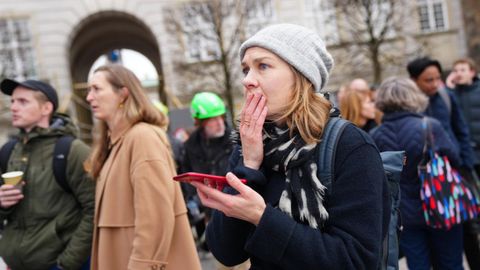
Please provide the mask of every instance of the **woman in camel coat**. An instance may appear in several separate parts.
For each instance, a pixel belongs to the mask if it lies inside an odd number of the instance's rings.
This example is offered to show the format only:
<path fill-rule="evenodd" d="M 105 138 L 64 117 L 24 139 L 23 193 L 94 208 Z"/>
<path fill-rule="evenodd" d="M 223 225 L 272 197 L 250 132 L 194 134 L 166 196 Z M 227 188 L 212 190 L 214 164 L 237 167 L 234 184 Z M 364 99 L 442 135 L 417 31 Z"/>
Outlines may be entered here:
<path fill-rule="evenodd" d="M 92 252 L 92 269 L 104 270 L 141 269 L 201 269 L 187 217 L 186 210 L 179 184 L 171 179 L 175 174 L 175 168 L 166 134 L 162 128 L 167 124 L 166 117 L 153 107 L 145 95 L 139 81 L 131 71 L 119 65 L 107 65 L 97 69 L 89 82 L 89 91 L 87 97 L 95 117 L 99 120 L 100 133 L 96 138 L 91 157 L 86 165 L 97 181 L 95 212 L 95 222 Z"/>

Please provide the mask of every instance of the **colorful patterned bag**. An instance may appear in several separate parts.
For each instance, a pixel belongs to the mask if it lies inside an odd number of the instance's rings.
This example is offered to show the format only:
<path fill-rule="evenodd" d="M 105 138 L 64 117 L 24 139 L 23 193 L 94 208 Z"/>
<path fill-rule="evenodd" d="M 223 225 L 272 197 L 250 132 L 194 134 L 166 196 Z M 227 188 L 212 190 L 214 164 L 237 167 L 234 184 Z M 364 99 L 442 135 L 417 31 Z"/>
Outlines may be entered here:
<path fill-rule="evenodd" d="M 430 125 L 426 117 L 423 120 L 423 128 L 425 136 L 425 143 L 423 151 L 423 157 L 418 167 L 418 173 L 421 184 L 420 194 L 422 201 L 422 208 L 426 224 L 431 227 L 439 229 L 449 229 L 453 226 L 475 218 L 480 214 L 480 207 L 479 200 L 468 183 L 463 179 L 456 169 L 452 168 L 447 157 L 439 155 L 435 150 L 434 140 Z"/>

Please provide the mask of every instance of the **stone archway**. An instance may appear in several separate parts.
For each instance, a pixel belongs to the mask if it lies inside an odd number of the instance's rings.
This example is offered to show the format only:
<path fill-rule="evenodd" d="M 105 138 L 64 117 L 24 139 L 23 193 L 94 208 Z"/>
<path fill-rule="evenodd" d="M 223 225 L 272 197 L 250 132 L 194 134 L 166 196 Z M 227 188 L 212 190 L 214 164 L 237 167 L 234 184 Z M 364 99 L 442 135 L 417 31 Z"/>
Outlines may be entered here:
<path fill-rule="evenodd" d="M 84 101 L 86 92 L 86 83 L 89 71 L 95 60 L 100 56 L 114 49 L 130 49 L 139 52 L 148 58 L 157 70 L 159 81 L 159 87 L 158 91 L 160 99 L 166 103 L 166 96 L 164 90 L 160 53 L 156 37 L 146 25 L 139 19 L 127 13 L 115 11 L 103 11 L 89 16 L 79 23 L 71 35 L 69 50 L 70 69 L 74 91 L 73 95 L 81 136 L 86 142 L 91 142 L 91 136 L 92 118 L 90 110 Z"/>

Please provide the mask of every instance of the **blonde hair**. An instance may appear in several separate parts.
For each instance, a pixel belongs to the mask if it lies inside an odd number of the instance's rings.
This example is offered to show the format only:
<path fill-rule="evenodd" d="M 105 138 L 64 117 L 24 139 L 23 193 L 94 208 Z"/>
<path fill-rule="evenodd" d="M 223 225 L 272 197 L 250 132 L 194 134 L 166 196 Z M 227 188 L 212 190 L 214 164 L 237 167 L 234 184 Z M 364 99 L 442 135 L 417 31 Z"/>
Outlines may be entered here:
<path fill-rule="evenodd" d="M 294 76 L 294 83 L 291 100 L 286 106 L 285 112 L 280 115 L 278 120 L 284 121 L 290 130 L 290 134 L 292 137 L 294 131 L 298 131 L 302 139 L 308 144 L 319 142 L 324 128 L 329 118 L 329 114 L 331 107 L 331 103 L 322 96 L 316 93 L 312 83 L 294 68 L 291 65 L 290 68 L 293 72 Z"/>
<path fill-rule="evenodd" d="M 123 88 L 128 89 L 128 97 L 123 105 L 123 115 L 122 119 L 127 122 L 130 127 L 137 123 L 142 122 L 148 123 L 164 129 L 168 124 L 168 118 L 157 109 L 153 105 L 145 94 L 140 82 L 133 72 L 123 66 L 116 64 L 109 64 L 98 68 L 93 72 L 103 72 L 107 80 L 112 86 L 115 92 L 119 92 Z M 91 154 L 85 163 L 85 167 L 90 174 L 95 178 L 98 176 L 105 162 L 107 157 L 109 141 L 107 125 L 105 121 L 98 121 L 99 136 L 95 136 Z"/>
<path fill-rule="evenodd" d="M 340 110 L 343 118 L 351 122 L 360 128 L 362 124 L 362 116 L 361 111 L 362 113 L 363 102 L 368 98 L 372 98 L 370 91 L 362 91 L 347 89 L 340 103 Z"/>
<path fill-rule="evenodd" d="M 427 108 L 429 101 L 428 97 L 419 89 L 415 82 L 407 78 L 391 77 L 384 80 L 377 91 L 377 95 L 375 105 L 379 109 L 385 113 L 399 111 L 406 111 L 419 113 L 423 112 Z"/>

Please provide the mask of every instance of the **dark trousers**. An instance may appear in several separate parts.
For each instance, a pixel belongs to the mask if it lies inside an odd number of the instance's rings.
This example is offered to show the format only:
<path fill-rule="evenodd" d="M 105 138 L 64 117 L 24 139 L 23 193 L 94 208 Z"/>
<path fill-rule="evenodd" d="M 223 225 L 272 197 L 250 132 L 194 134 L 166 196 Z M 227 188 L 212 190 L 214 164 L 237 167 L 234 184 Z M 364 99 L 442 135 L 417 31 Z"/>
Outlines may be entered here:
<path fill-rule="evenodd" d="M 472 224 L 468 223 L 468 222 L 464 224 L 464 231 L 463 233 L 464 237 L 463 242 L 463 247 L 466 258 L 470 269 L 480 269 L 480 244 L 478 240 L 478 233 L 472 229 Z"/>
<path fill-rule="evenodd" d="M 480 269 L 480 243 L 478 239 L 478 235 L 480 232 L 480 218 L 477 218 L 477 220 L 471 221 L 464 224 L 464 250 L 467 261 L 470 269 Z M 469 177 L 470 183 L 477 186 L 477 191 L 480 186 L 480 183 L 474 181 L 480 180 L 476 177 L 472 177 L 471 175 L 468 175 L 467 178 Z M 477 174 L 477 176 L 480 175 L 480 165 L 475 165 L 475 171 Z"/>
<path fill-rule="evenodd" d="M 478 235 L 480 232 L 480 217 L 474 220 L 464 223 L 463 228 L 464 243 L 463 246 L 464 252 L 470 269 L 480 269 L 480 243 L 478 239 Z M 478 192 L 480 185 L 478 177 L 474 176 L 471 170 L 466 171 L 465 169 L 461 170 L 460 171 L 465 180 L 474 188 L 476 187 Z M 475 171 L 477 174 L 477 176 L 480 175 L 480 165 L 475 166 Z"/>
<path fill-rule="evenodd" d="M 79 270 L 89 270 L 90 268 L 90 258 L 88 258 L 87 262 L 83 263 L 85 264 L 81 266 L 83 267 Z M 53 267 L 48 270 L 59 270 L 61 269 L 56 266 L 53 266 Z"/>
<path fill-rule="evenodd" d="M 407 265 L 410 270 L 430 270 L 433 265 L 435 269 L 442 270 L 463 270 L 462 262 L 463 238 L 463 231 L 461 225 L 454 226 L 449 231 L 430 228 L 426 226 L 404 227 L 400 240 L 400 246 L 407 260 Z"/>

